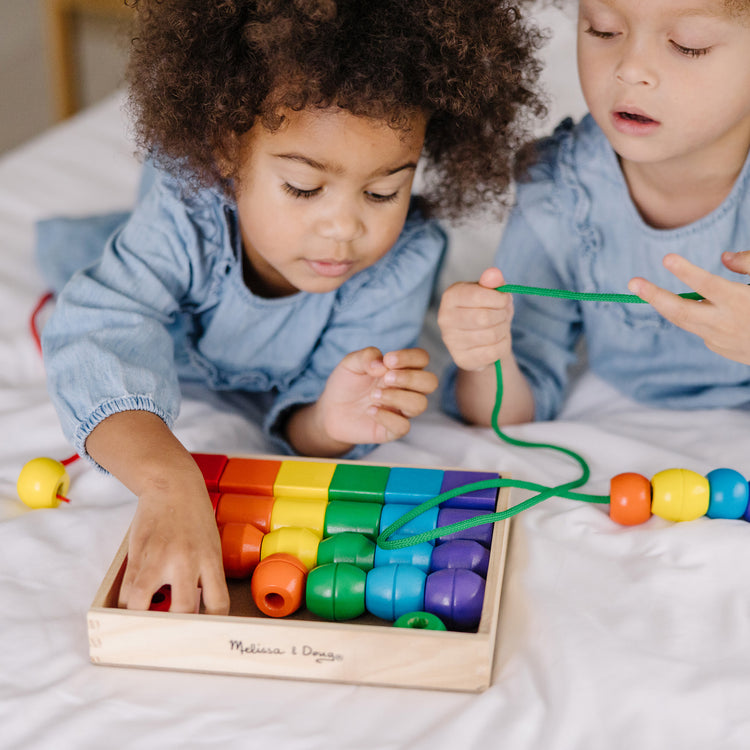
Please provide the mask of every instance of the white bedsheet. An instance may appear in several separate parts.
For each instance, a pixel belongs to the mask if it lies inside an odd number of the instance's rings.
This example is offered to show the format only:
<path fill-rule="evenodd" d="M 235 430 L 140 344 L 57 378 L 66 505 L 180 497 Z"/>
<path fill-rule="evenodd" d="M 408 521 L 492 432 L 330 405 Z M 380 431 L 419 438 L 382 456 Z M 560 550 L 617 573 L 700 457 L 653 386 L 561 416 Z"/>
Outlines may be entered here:
<path fill-rule="evenodd" d="M 640 528 L 620 528 L 607 518 L 606 507 L 553 498 L 513 521 L 492 687 L 480 695 L 101 667 L 89 663 L 85 614 L 133 514 L 135 499 L 116 482 L 83 464 L 72 465 L 71 506 L 31 512 L 16 499 L 15 482 L 24 461 L 41 454 L 61 458 L 70 454 L 45 391 L 43 368 L 28 328 L 29 312 L 44 289 L 32 257 L 33 220 L 53 214 L 83 214 L 131 205 L 138 173 L 117 97 L 0 159 L 0 673 L 0 747 L 19 750 L 113 748 L 273 748 L 279 750 L 355 748 L 574 750 L 750 747 L 750 594 L 746 589 L 750 560 L 750 525 L 740 521 L 701 520 L 676 525 L 654 517 Z M 580 451 L 591 463 L 590 492 L 606 494 L 610 477 L 624 470 L 650 475 L 664 468 L 683 467 L 702 473 L 726 465 L 750 477 L 750 412 L 711 411 L 681 412 L 646 409 L 627 401 L 591 376 L 581 377 L 560 420 L 509 429 L 514 437 L 560 443 Z M 517 478 L 556 484 L 576 476 L 576 466 L 553 454 L 507 447 L 489 430 L 465 427 L 450 420 L 433 405 L 403 441 L 378 448 L 373 461 L 509 470 Z M 266 451 L 258 429 L 213 396 L 190 393 L 177 424 L 177 434 L 190 449 L 217 452 Z M 558 24 L 547 75 L 554 98 L 551 117 L 582 112 L 572 60 L 570 21 L 554 9 L 544 16 Z M 498 226 L 457 230 L 444 284 L 482 265 L 493 250 Z M 424 336 L 438 369 L 443 360 L 432 312 Z"/>

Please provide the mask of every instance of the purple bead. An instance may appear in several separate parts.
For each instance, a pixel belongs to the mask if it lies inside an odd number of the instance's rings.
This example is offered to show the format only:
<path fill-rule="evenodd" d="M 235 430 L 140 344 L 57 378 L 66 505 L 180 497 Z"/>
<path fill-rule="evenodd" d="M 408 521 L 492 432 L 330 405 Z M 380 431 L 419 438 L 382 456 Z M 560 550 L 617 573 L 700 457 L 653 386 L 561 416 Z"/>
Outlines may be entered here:
<path fill-rule="evenodd" d="M 485 582 L 483 578 L 470 570 L 462 569 L 442 569 L 427 576 L 424 593 L 424 609 L 440 618 L 449 629 L 465 631 L 476 629 L 480 621 L 484 598 Z"/>
<path fill-rule="evenodd" d="M 498 489 L 493 487 L 456 496 L 441 503 L 441 507 L 468 508 L 479 509 L 489 511 L 494 511 L 496 507 Z M 440 493 L 445 492 L 466 484 L 486 480 L 499 478 L 497 473 L 479 471 L 445 470 Z"/>
<path fill-rule="evenodd" d="M 493 523 L 487 523 L 442 536 L 437 539 L 437 543 L 439 544 L 449 541 L 460 539 L 477 541 L 487 547 L 491 544 L 493 528 Z M 484 511 L 458 508 L 441 508 L 438 514 L 437 525 L 441 527 L 478 516 L 485 515 Z"/>
<path fill-rule="evenodd" d="M 430 572 L 448 568 L 458 568 L 471 570 L 481 576 L 486 577 L 489 561 L 490 553 L 488 549 L 477 541 L 471 540 L 457 539 L 435 546 L 430 562 Z"/>

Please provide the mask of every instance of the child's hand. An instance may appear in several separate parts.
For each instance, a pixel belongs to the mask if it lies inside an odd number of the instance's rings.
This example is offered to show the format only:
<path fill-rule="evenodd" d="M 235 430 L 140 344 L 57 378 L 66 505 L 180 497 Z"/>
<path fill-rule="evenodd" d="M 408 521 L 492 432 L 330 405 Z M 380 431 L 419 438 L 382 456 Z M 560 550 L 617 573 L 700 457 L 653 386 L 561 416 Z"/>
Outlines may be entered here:
<path fill-rule="evenodd" d="M 128 561 L 120 591 L 119 606 L 147 611 L 154 593 L 164 584 L 171 584 L 171 602 L 170 611 L 190 613 L 196 611 L 202 595 L 206 611 L 211 614 L 227 614 L 229 602 L 222 562 L 220 540 L 211 504 L 204 485 L 181 490 L 172 498 L 164 490 L 140 497 L 129 534 Z"/>
<path fill-rule="evenodd" d="M 681 328 L 702 338 L 709 349 L 729 359 L 745 364 L 750 364 L 750 287 L 745 284 L 728 280 L 705 271 L 675 253 L 664 257 L 664 266 L 689 287 L 703 296 L 705 300 L 685 300 L 641 278 L 633 278 L 628 285 L 630 291 L 649 303 L 665 318 Z M 750 274 L 750 251 L 735 253 L 723 252 L 722 261 L 726 267 L 737 273 Z"/>
<path fill-rule="evenodd" d="M 216 522 L 202 473 L 192 457 L 158 416 L 146 411 L 133 410 L 112 414 L 97 425 L 87 438 L 86 449 L 95 460 L 123 482 L 138 498 L 138 506 L 130 529 L 127 564 L 120 590 L 119 605 L 131 609 L 148 610 L 153 595 L 165 584 L 171 585 L 171 611 L 194 612 L 198 599 L 198 588 L 202 589 L 202 596 L 206 611 L 212 614 L 226 614 L 229 610 L 229 598 L 223 568 L 220 541 Z"/>
<path fill-rule="evenodd" d="M 428 405 L 427 396 L 437 388 L 438 381 L 436 375 L 423 369 L 429 364 L 429 355 L 423 349 L 415 348 L 388 352 L 384 356 L 376 347 L 369 347 L 349 354 L 340 362 L 328 378 L 324 391 L 316 403 L 298 410 L 292 415 L 287 426 L 289 440 L 299 452 L 308 455 L 339 455 L 356 444 L 388 442 L 400 438 L 409 431 L 409 420 L 424 412 Z"/>
<path fill-rule="evenodd" d="M 500 359 L 506 358 L 511 352 L 511 341 L 510 326 L 513 315 L 512 295 L 497 292 L 496 288 L 506 283 L 498 268 L 488 268 L 482 274 L 478 283 L 460 282 L 449 287 L 443 294 L 438 314 L 438 322 L 444 342 L 456 365 L 463 370 L 482 370 Z"/>

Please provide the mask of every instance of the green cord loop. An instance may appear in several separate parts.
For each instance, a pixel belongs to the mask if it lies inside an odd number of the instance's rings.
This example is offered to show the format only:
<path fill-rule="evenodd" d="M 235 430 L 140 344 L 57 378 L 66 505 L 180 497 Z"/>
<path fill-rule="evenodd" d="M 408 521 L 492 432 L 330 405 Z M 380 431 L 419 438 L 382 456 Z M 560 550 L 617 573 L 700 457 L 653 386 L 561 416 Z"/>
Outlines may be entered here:
<path fill-rule="evenodd" d="M 594 503 L 609 504 L 609 496 L 586 494 L 573 491 L 587 483 L 590 476 L 590 469 L 585 459 L 573 450 L 553 444 L 525 441 L 510 437 L 500 429 L 498 420 L 503 396 L 503 380 L 501 364 L 499 360 L 495 364 L 497 388 L 491 424 L 497 436 L 506 443 L 516 447 L 553 450 L 565 454 L 580 465 L 581 474 L 577 479 L 552 487 L 519 480 L 505 479 L 488 480 L 467 484 L 442 493 L 416 506 L 381 532 L 377 539 L 377 545 L 386 550 L 403 548 L 477 526 L 505 520 L 553 496 Z M 533 491 L 537 494 L 503 511 L 485 514 L 410 536 L 393 540 L 389 537 L 407 523 L 431 508 L 453 497 L 489 487 L 511 487 Z M 597 301 L 621 303 L 646 303 L 637 295 L 609 293 L 590 293 L 507 284 L 496 289 L 501 292 L 525 294 L 583 301 Z M 705 299 L 695 292 L 679 294 L 681 298 L 697 300 Z"/>

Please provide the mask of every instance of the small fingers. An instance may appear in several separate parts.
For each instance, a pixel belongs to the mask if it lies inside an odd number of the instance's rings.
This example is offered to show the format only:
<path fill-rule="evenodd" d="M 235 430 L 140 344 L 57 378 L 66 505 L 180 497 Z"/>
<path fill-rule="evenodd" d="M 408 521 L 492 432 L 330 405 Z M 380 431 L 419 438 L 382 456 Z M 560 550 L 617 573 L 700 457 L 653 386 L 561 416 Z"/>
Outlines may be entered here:
<path fill-rule="evenodd" d="M 213 568 L 201 576 L 202 591 L 204 606 L 207 613 L 215 615 L 225 615 L 229 613 L 230 605 L 230 600 L 223 568 Z"/>
<path fill-rule="evenodd" d="M 724 252 L 722 255 L 722 261 L 726 267 L 735 272 L 743 274 L 750 275 L 750 251 L 743 251 L 741 252 Z"/>
<path fill-rule="evenodd" d="M 383 356 L 383 362 L 386 367 L 391 370 L 406 369 L 413 369 L 417 370 L 422 369 L 429 364 L 429 354 L 422 348 L 415 347 L 415 348 L 390 351 Z"/>
<path fill-rule="evenodd" d="M 378 406 L 397 412 L 408 418 L 412 418 L 421 414 L 426 410 L 428 403 L 427 397 L 423 394 L 408 390 L 390 389 L 381 390 L 377 388 L 373 393 L 373 398 Z"/>
<path fill-rule="evenodd" d="M 368 409 L 368 413 L 376 423 L 372 442 L 383 443 L 399 439 L 408 433 L 410 428 L 410 424 L 409 419 L 398 413 L 390 410 L 373 405 Z"/>
<path fill-rule="evenodd" d="M 384 385 L 388 388 L 395 388 L 427 394 L 434 392 L 438 386 L 438 378 L 434 373 L 424 370 L 406 370 L 392 369 L 385 373 L 383 380 Z"/>

